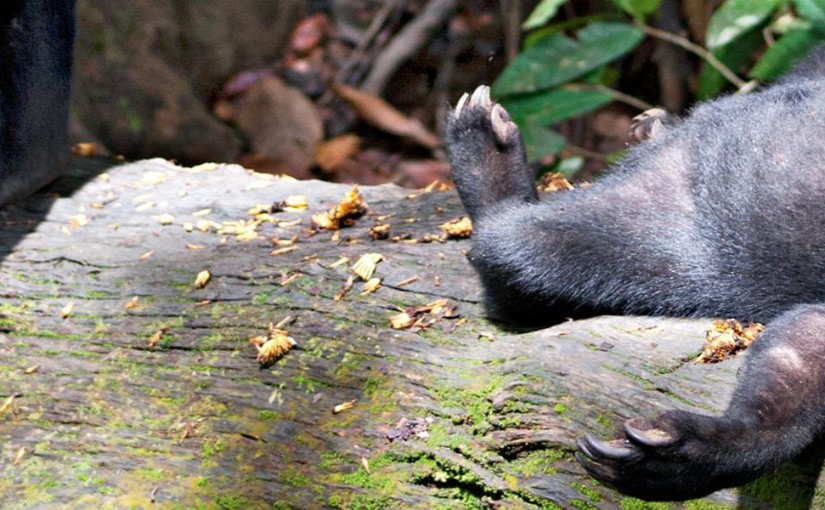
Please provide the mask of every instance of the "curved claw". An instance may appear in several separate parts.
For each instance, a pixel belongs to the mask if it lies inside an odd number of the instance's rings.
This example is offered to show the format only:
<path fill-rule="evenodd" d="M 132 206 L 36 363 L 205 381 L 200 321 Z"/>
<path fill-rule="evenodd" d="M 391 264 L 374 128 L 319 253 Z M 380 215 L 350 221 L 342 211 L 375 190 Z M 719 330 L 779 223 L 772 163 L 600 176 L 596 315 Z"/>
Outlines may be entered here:
<path fill-rule="evenodd" d="M 637 455 L 635 448 L 629 443 L 625 441 L 604 441 L 596 438 L 587 432 L 584 437 L 577 440 L 577 445 L 580 451 L 586 455 L 591 459 L 596 461 L 607 460 L 625 460 L 633 457 Z"/>
<path fill-rule="evenodd" d="M 677 439 L 667 432 L 658 428 L 642 429 L 637 427 L 632 424 L 633 420 L 629 420 L 624 423 L 624 431 L 628 438 L 633 442 L 643 446 L 656 448 L 669 445 L 675 442 Z"/>
<path fill-rule="evenodd" d="M 480 106 L 486 108 L 490 107 L 492 103 L 490 96 L 490 87 L 485 85 L 479 85 L 475 90 L 470 98 L 469 105 L 472 106 Z"/>
<path fill-rule="evenodd" d="M 459 116 L 462 110 L 470 96 L 466 93 L 464 93 L 459 100 L 454 110 L 454 115 L 455 117 Z"/>
<path fill-rule="evenodd" d="M 501 143 L 504 143 L 513 136 L 514 132 L 518 129 L 516 125 L 512 122 L 511 122 L 509 113 L 500 105 L 497 103 L 492 106 L 491 117 L 491 124 L 494 132 Z"/>

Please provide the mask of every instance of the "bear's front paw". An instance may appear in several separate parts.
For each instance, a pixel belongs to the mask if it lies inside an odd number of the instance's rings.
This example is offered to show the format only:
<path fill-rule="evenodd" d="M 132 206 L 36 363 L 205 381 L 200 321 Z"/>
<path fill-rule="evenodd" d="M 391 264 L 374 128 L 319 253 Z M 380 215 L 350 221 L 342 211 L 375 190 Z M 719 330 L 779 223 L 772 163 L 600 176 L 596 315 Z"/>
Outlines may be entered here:
<path fill-rule="evenodd" d="M 588 434 L 578 440 L 577 459 L 591 476 L 625 494 L 647 500 L 682 500 L 700 497 L 720 489 L 750 480 L 759 474 L 750 466 L 736 465 L 742 457 L 734 441 L 721 441 L 729 432 L 740 435 L 746 432 L 729 430 L 719 426 L 719 419 L 675 411 L 665 413 L 654 419 L 636 418 L 624 423 L 624 438 L 607 441 L 600 440 Z"/>

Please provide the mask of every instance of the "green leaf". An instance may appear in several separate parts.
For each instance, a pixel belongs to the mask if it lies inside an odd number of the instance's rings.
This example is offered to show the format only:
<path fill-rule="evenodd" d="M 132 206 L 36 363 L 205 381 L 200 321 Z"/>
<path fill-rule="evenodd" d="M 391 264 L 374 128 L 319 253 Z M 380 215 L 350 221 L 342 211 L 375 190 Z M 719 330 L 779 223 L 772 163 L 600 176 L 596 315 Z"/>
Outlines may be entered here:
<path fill-rule="evenodd" d="M 612 0 L 616 5 L 635 18 L 639 20 L 644 20 L 649 15 L 656 11 L 660 7 L 661 0 Z"/>
<path fill-rule="evenodd" d="M 566 141 L 562 135 L 550 129 L 536 125 L 524 126 L 521 130 L 522 136 L 526 147 L 527 157 L 528 161 L 536 161 L 548 155 L 555 155 L 561 152 L 566 146 Z"/>
<path fill-rule="evenodd" d="M 820 31 L 825 31 L 825 0 L 794 0 L 798 13 L 812 24 L 814 28 Z"/>
<path fill-rule="evenodd" d="M 509 95 L 531 93 L 546 89 L 573 79 L 622 56 L 638 45 L 644 37 L 642 30 L 624 23 L 600 23 L 593 23 L 578 31 L 576 41 L 559 34 L 551 36 L 522 51 L 503 71 L 492 87 L 493 94 L 500 98 Z"/>
<path fill-rule="evenodd" d="M 739 37 L 736 44 L 725 45 L 712 52 L 722 63 L 735 72 L 744 66 L 758 49 L 762 47 L 764 40 L 761 30 L 754 29 Z M 696 94 L 698 100 L 704 100 L 715 96 L 731 83 L 724 76 L 707 62 L 703 62 L 699 75 Z"/>
<path fill-rule="evenodd" d="M 777 8 L 783 0 L 726 0 L 722 5 L 712 16 L 708 24 L 706 35 L 706 46 L 712 50 L 729 43 L 744 33 L 762 24 Z"/>
<path fill-rule="evenodd" d="M 531 30 L 542 26 L 555 16 L 560 6 L 564 4 L 567 0 L 542 0 L 531 13 L 522 25 L 522 30 Z"/>
<path fill-rule="evenodd" d="M 562 87 L 527 96 L 518 96 L 502 99 L 501 103 L 509 113 L 516 123 L 520 125 L 535 125 L 548 126 L 562 121 L 594 110 L 610 102 L 613 98 L 609 92 L 600 90 L 584 89 L 578 89 L 570 87 Z"/>
<path fill-rule="evenodd" d="M 748 76 L 762 81 L 774 79 L 789 71 L 796 62 L 808 54 L 811 49 L 823 41 L 824 35 L 812 30 L 796 30 L 788 32 L 766 51 L 761 58 L 751 70 Z"/>

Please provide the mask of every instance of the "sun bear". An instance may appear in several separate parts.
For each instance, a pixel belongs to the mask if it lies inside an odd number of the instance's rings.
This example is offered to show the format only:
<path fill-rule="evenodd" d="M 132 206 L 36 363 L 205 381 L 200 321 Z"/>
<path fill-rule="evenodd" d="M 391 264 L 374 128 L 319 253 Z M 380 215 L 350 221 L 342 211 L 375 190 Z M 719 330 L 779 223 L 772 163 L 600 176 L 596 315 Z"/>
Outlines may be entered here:
<path fill-rule="evenodd" d="M 719 417 L 674 410 L 652 418 L 637 418 L 626 421 L 623 436 L 609 442 L 586 434 L 579 441 L 577 458 L 592 476 L 626 494 L 650 500 L 690 499 L 747 482 L 801 453 L 825 428 L 825 88 L 825 47 L 819 47 L 783 80 L 750 94 L 728 96 L 699 105 L 685 119 L 666 118 L 652 137 L 629 150 L 627 156 L 592 186 L 539 199 L 519 131 L 503 107 L 491 100 L 487 86 L 462 97 L 448 118 L 446 138 L 455 185 L 476 229 L 470 259 L 484 285 L 487 310 L 493 319 L 522 324 L 545 324 L 565 317 L 612 313 L 678 316 L 729 317 L 770 323 L 749 351 L 729 408 Z"/>

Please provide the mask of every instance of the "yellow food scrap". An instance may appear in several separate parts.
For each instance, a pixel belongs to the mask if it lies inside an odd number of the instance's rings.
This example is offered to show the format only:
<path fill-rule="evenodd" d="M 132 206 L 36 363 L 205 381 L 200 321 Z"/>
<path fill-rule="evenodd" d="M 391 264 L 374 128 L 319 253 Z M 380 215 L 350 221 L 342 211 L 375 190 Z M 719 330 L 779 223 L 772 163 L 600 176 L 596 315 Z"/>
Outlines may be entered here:
<path fill-rule="evenodd" d="M 353 225 L 356 219 L 364 215 L 367 210 L 367 205 L 364 200 L 362 195 L 357 186 L 354 186 L 345 196 L 341 202 L 333 207 L 328 211 L 312 215 L 312 224 L 319 228 L 330 230 L 336 230 L 342 227 L 347 227 Z"/>
<path fill-rule="evenodd" d="M 308 209 L 309 205 L 308 200 L 306 196 L 294 195 L 296 196 L 289 196 L 281 203 L 284 210 L 292 210 L 297 211 L 304 210 Z"/>
<path fill-rule="evenodd" d="M 549 172 L 543 176 L 537 188 L 539 192 L 551 192 L 573 190 L 574 186 L 567 180 L 565 176 L 559 173 Z"/>
<path fill-rule="evenodd" d="M 354 283 L 354 276 L 349 276 L 345 282 L 339 290 L 334 297 L 334 301 L 340 301 L 349 291 L 352 287 Z"/>
<path fill-rule="evenodd" d="M 78 214 L 73 216 L 69 217 L 69 226 L 72 228 L 78 228 L 88 224 L 90 220 L 88 216 L 84 214 Z"/>
<path fill-rule="evenodd" d="M 256 359 L 262 367 L 268 366 L 278 360 L 298 343 L 289 335 L 288 331 L 281 329 L 270 323 L 268 335 L 261 335 L 250 338 L 249 342 L 256 346 L 258 353 Z M 284 321 L 278 324 L 281 325 Z"/>
<path fill-rule="evenodd" d="M 174 222 L 174 216 L 171 216 L 173 215 L 166 213 L 162 213 L 164 214 L 153 216 L 154 220 L 155 218 L 161 225 L 165 226 L 170 225 Z"/>
<path fill-rule="evenodd" d="M 148 344 L 150 348 L 154 349 L 161 340 L 163 336 L 168 330 L 168 328 L 162 328 L 155 332 L 150 339 Z"/>
<path fill-rule="evenodd" d="M 379 262 L 385 260 L 383 256 L 379 253 L 367 253 L 360 257 L 351 268 L 353 272 L 365 281 L 371 278 Z"/>
<path fill-rule="evenodd" d="M 21 462 L 25 455 L 26 455 L 27 451 L 25 447 L 21 447 L 18 451 L 13 461 L 13 465 L 17 465 Z"/>
<path fill-rule="evenodd" d="M 11 409 L 15 401 L 19 394 L 15 393 L 6 398 L 6 399 L 0 407 L 0 415 Z"/>
<path fill-rule="evenodd" d="M 149 260 L 147 259 L 151 258 L 154 253 L 154 250 L 149 250 L 151 251 L 146 252 L 139 257 L 139 260 L 142 261 Z"/>
<path fill-rule="evenodd" d="M 744 328 L 739 321 L 733 319 L 715 321 L 713 327 L 706 332 L 706 342 L 702 352 L 696 359 L 696 363 L 713 363 L 721 361 L 748 347 L 755 341 L 764 329 L 764 325 L 757 323 L 753 323 Z"/>
<path fill-rule="evenodd" d="M 208 270 L 204 270 L 199 272 L 194 282 L 194 286 L 197 288 L 203 288 L 207 285 L 211 278 L 211 274 Z"/>
<path fill-rule="evenodd" d="M 441 319 L 455 319 L 459 317 L 456 306 L 452 304 L 446 299 L 439 299 L 423 306 L 410 307 L 389 318 L 390 327 L 394 329 L 408 329 L 412 331 L 419 331 L 427 328 L 431 326 Z"/>
<path fill-rule="evenodd" d="M 124 305 L 124 309 L 128 310 L 137 308 L 139 306 L 138 301 L 139 301 L 139 297 L 138 296 L 134 296 Z"/>
<path fill-rule="evenodd" d="M 471 220 L 467 217 L 462 217 L 447 222 L 443 224 L 439 225 L 439 229 L 443 232 L 448 239 L 461 239 L 470 237 L 473 231 Z"/>
<path fill-rule="evenodd" d="M 274 250 L 269 254 L 272 256 L 277 256 L 285 254 L 293 251 L 297 249 L 297 246 L 292 245 L 294 246 L 285 246 Z"/>
<path fill-rule="evenodd" d="M 369 234 L 373 240 L 383 240 L 389 238 L 390 224 L 379 224 L 381 223 L 375 225 L 369 229 Z"/>
<path fill-rule="evenodd" d="M 205 208 L 200 210 L 199 210 L 192 213 L 191 212 L 192 216 L 201 217 L 201 216 L 205 216 L 211 213 L 213 209 L 209 208 Z"/>
<path fill-rule="evenodd" d="M 73 302 L 69 302 L 61 309 L 60 316 L 64 319 L 69 317 L 72 313 L 75 305 Z"/>
<path fill-rule="evenodd" d="M 72 154 L 82 157 L 92 157 L 96 155 L 96 147 L 94 143 L 90 142 L 81 142 L 75 144 L 72 148 Z"/>
<path fill-rule="evenodd" d="M 352 399 L 354 400 L 347 401 L 337 405 L 333 407 L 332 413 L 336 414 L 340 413 L 346 410 L 352 409 L 357 401 L 357 399 Z"/>
<path fill-rule="evenodd" d="M 381 286 L 381 278 L 373 277 L 364 283 L 363 288 L 362 295 L 368 294 L 377 291 Z"/>

